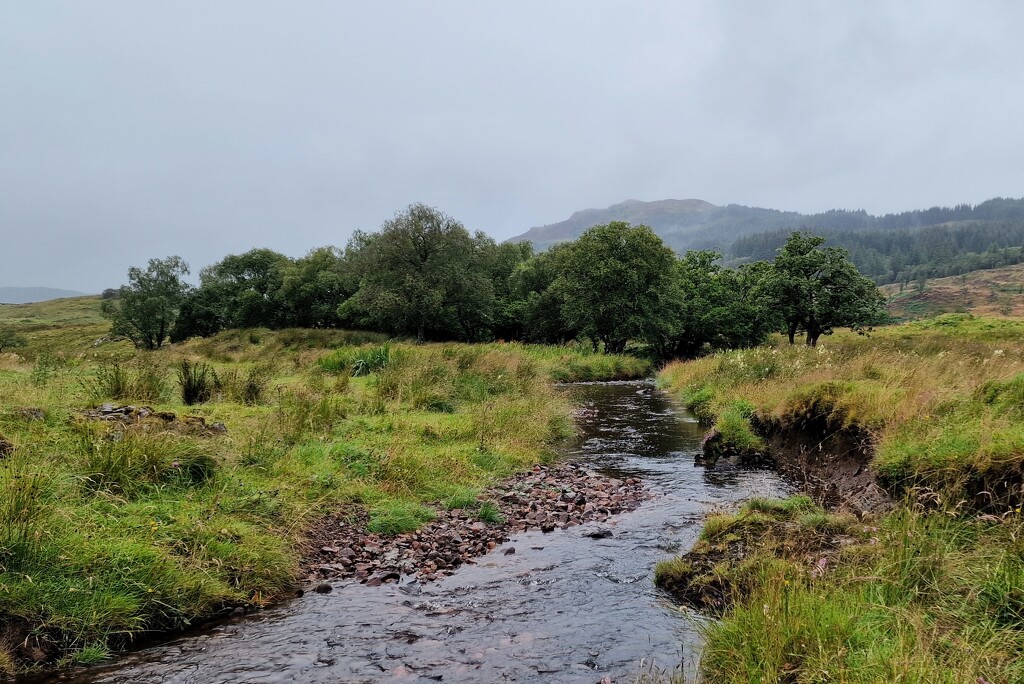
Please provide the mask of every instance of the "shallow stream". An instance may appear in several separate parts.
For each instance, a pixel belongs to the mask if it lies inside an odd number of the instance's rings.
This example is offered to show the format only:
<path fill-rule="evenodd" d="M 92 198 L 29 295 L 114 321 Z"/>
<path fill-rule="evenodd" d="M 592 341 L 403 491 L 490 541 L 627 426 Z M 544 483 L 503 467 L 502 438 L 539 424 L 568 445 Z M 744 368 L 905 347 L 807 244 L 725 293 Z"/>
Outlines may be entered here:
<path fill-rule="evenodd" d="M 113 665 L 68 673 L 53 681 L 122 683 L 381 682 L 546 682 L 594 684 L 604 678 L 631 682 L 643 662 L 668 670 L 681 666 L 692 674 L 699 653 L 698 616 L 675 606 L 653 584 L 654 564 L 693 544 L 705 513 L 755 495 L 778 496 L 788 491 L 782 479 L 769 470 L 708 470 L 693 464 L 703 429 L 648 383 L 600 383 L 568 387 L 584 408 L 579 437 L 567 446 L 567 455 L 609 475 L 640 477 L 658 495 L 635 510 L 607 521 L 550 533 L 526 532 L 446 579 L 432 584 L 371 587 L 340 583 L 330 595 L 309 594 L 265 611 L 128 655 Z M 595 540 L 585 534 L 608 529 L 612 536 Z"/>

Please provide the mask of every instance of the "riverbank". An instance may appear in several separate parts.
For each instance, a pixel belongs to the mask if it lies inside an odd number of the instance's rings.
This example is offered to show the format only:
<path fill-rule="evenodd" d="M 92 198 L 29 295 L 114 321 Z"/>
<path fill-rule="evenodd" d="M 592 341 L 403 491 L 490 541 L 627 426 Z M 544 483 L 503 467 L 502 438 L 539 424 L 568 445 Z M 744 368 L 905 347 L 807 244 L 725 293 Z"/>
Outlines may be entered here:
<path fill-rule="evenodd" d="M 178 630 L 236 607 L 253 610 L 293 593 L 303 579 L 299 563 L 305 531 L 330 510 L 360 510 L 369 532 L 401 536 L 427 523 L 455 500 L 479 517 L 488 486 L 551 458 L 550 444 L 573 431 L 569 403 L 551 389 L 551 381 L 644 375 L 650 366 L 636 359 L 520 345 L 410 345 L 375 342 L 363 334 L 340 331 L 235 331 L 142 355 L 120 343 L 95 339 L 91 320 L 81 328 L 35 322 L 22 331 L 30 345 L 0 358 L 0 608 L 0 673 L 101 661 L 129 645 L 140 635 Z M 206 382 L 202 402 L 184 404 L 182 375 L 190 368 L 189 382 Z"/>
<path fill-rule="evenodd" d="M 314 524 L 302 566 L 307 582 L 318 591 L 330 591 L 330 584 L 324 580 L 352 579 L 371 586 L 396 582 L 404 577 L 413 576 L 420 581 L 430 581 L 453 574 L 460 566 L 488 553 L 517 533 L 535 530 L 551 532 L 593 521 L 603 522 L 614 515 L 636 509 L 649 495 L 638 478 L 616 479 L 591 472 L 574 463 L 554 466 L 535 466 L 532 470 L 514 475 L 482 493 L 478 500 L 449 499 L 444 508 L 434 511 L 434 520 L 412 532 L 396 535 L 375 534 L 367 531 L 369 520 L 364 510 L 356 509 L 332 514 Z M 593 534 L 612 536 L 611 530 L 601 530 Z"/>
<path fill-rule="evenodd" d="M 880 330 L 868 338 L 837 334 L 813 349 L 784 345 L 727 353 L 665 368 L 659 379 L 715 431 L 705 443 L 706 459 L 767 460 L 796 476 L 827 510 L 805 496 L 782 501 L 752 500 L 737 512 L 711 517 L 697 545 L 687 554 L 659 566 L 659 584 L 674 590 L 683 601 L 722 616 L 708 626 L 701 668 L 713 681 L 833 681 L 1012 682 L 1024 680 L 1019 654 L 1024 647 L 1024 524 L 1020 512 L 1024 454 L 1020 394 L 1024 376 L 1024 323 L 959 315 Z"/>

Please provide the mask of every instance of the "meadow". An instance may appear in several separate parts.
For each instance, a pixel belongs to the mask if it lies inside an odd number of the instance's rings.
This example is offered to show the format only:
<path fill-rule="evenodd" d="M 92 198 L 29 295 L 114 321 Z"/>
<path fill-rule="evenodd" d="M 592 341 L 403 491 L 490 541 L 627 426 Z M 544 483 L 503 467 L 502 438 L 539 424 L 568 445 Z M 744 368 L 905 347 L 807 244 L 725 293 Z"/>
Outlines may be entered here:
<path fill-rule="evenodd" d="M 306 530 L 328 512 L 355 505 L 368 511 L 370 531 L 395 534 L 418 527 L 447 505 L 488 511 L 479 494 L 496 480 L 555 456 L 551 446 L 573 431 L 570 406 L 552 386 L 557 381 L 639 378 L 652 370 L 646 361 L 577 349 L 508 344 L 410 344 L 373 333 L 337 330 L 234 330 L 149 352 L 139 352 L 124 341 L 111 340 L 96 297 L 0 308 L 0 321 L 16 330 L 28 344 L 0 354 L 0 651 L 0 674 L 103 660 L 147 633 L 180 629 L 237 607 L 254 609 L 293 594 Z"/>
<path fill-rule="evenodd" d="M 823 445 L 829 435 L 848 431 L 867 436 L 872 457 L 867 465 L 894 498 L 887 512 L 873 513 L 826 510 L 805 495 L 784 501 L 753 500 L 741 509 L 712 516 L 693 551 L 658 567 L 659 583 L 698 605 L 714 608 L 722 620 L 708 623 L 702 669 L 711 682 L 988 682 L 992 684 L 1024 681 L 1024 526 L 1020 508 L 1024 453 L 1021 411 L 1024 406 L 1024 322 L 951 314 L 877 331 L 868 337 L 839 333 L 814 349 L 778 343 L 750 350 L 725 352 L 691 362 L 670 364 L 660 375 L 661 382 L 741 453 L 766 450 L 766 434 L 799 435 L 814 427 Z"/>

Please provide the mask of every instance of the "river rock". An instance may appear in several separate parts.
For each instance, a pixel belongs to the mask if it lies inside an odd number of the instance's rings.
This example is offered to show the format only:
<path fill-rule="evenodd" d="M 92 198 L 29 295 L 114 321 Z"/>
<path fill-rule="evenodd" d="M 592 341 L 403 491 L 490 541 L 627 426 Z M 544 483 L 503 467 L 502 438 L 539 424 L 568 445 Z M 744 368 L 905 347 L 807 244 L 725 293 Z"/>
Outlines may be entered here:
<path fill-rule="evenodd" d="M 311 533 L 310 552 L 304 560 L 307 575 L 314 583 L 323 577 L 351 578 L 374 585 L 397 581 L 403 576 L 415 574 L 424 582 L 451 574 L 477 556 L 486 554 L 508 540 L 511 535 L 533 528 L 548 532 L 588 522 L 601 522 L 616 514 L 634 509 L 649 496 L 638 478 L 622 480 L 604 477 L 573 464 L 553 467 L 540 466 L 510 478 L 483 494 L 482 500 L 489 501 L 499 509 L 502 520 L 488 524 L 476 518 L 475 511 L 468 509 L 445 510 L 438 504 L 435 519 L 415 532 L 389 537 L 368 533 L 366 529 L 369 519 L 365 510 L 352 507 L 321 520 Z M 510 556 L 516 550 L 510 547 L 502 552 Z"/>

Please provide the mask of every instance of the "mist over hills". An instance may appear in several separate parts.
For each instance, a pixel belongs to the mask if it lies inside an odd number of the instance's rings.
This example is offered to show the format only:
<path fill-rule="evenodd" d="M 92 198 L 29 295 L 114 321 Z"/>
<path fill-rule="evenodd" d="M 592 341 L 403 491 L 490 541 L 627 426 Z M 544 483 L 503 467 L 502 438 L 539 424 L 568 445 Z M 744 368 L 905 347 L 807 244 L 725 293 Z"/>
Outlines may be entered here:
<path fill-rule="evenodd" d="M 87 293 L 68 290 L 44 287 L 0 287 L 0 303 L 11 304 L 21 304 L 41 302 L 56 299 L 82 296 Z"/>
<path fill-rule="evenodd" d="M 874 216 L 862 210 L 834 210 L 812 214 L 735 205 L 717 206 L 698 199 L 645 202 L 631 200 L 603 209 L 589 209 L 576 212 L 566 221 L 533 228 L 509 241 L 531 240 L 538 250 L 579 237 L 589 226 L 615 221 L 649 225 L 671 248 L 681 254 L 693 249 L 710 249 L 723 254 L 725 265 L 731 266 L 771 258 L 793 230 L 807 230 L 827 237 L 827 244 L 847 249 L 858 268 L 881 284 L 957 275 L 980 269 L 1001 267 L 1024 262 L 1024 199 L 993 198 L 977 205 L 962 204 Z"/>
<path fill-rule="evenodd" d="M 587 209 L 575 212 L 568 220 L 533 228 L 508 240 L 514 242 L 530 240 L 538 250 L 544 250 L 556 243 L 576 239 L 590 226 L 616 221 L 648 225 L 673 249 L 681 253 L 691 249 L 713 249 L 731 255 L 733 244 L 740 238 L 754 234 L 803 229 L 829 232 L 848 231 L 907 230 L 953 222 L 1009 220 L 1024 220 L 1024 199 L 995 198 L 974 206 L 963 204 L 952 207 L 939 207 L 875 216 L 861 210 L 834 210 L 813 214 L 737 205 L 716 206 L 700 199 L 645 201 L 630 200 L 602 209 Z"/>
<path fill-rule="evenodd" d="M 589 227 L 614 221 L 623 221 L 650 226 L 670 247 L 682 253 L 689 249 L 727 248 L 737 237 L 754 232 L 774 229 L 800 222 L 804 217 L 800 213 L 748 207 L 738 205 L 718 206 L 698 199 L 648 201 L 628 200 L 603 209 L 587 209 L 575 212 L 568 220 L 533 228 L 518 236 L 511 238 L 512 242 L 531 240 L 537 250 L 544 250 L 557 243 L 576 239 Z"/>

